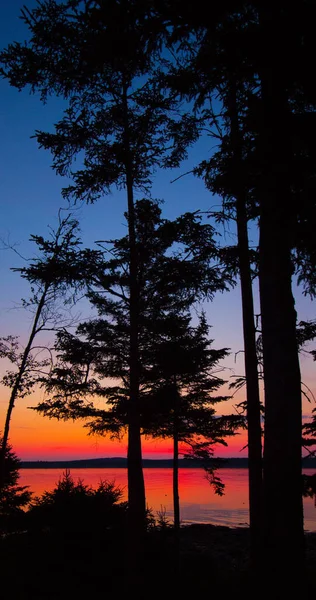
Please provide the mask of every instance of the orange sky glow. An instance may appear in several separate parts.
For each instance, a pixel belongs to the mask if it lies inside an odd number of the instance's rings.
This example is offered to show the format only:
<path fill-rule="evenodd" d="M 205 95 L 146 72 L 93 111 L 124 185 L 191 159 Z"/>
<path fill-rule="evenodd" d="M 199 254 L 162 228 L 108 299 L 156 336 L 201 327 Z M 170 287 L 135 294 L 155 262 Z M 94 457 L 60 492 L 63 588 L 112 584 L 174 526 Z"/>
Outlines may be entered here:
<path fill-rule="evenodd" d="M 83 421 L 77 422 L 70 421 L 66 422 L 46 418 L 29 409 L 29 405 L 36 406 L 36 398 L 18 400 L 12 414 L 10 433 L 10 442 L 18 456 L 23 460 L 66 460 L 88 458 L 97 458 L 121 456 L 125 457 L 127 453 L 127 436 L 123 436 L 121 441 L 112 440 L 108 437 L 94 436 L 89 435 Z M 142 441 L 143 454 L 144 458 L 172 458 L 172 445 L 171 440 L 156 440 L 144 437 Z M 247 442 L 245 432 L 240 432 L 234 439 L 230 438 L 228 448 L 218 444 L 215 455 L 222 457 L 234 456 L 239 457 L 247 456 L 247 450 L 243 449 Z M 0 424 L 4 423 L 9 391 L 3 387 L 0 402 Z"/>
<path fill-rule="evenodd" d="M 127 441 L 126 434 L 120 441 L 98 436 L 89 436 L 83 421 L 72 421 L 64 422 L 42 416 L 28 408 L 35 405 L 44 398 L 42 393 L 34 393 L 25 399 L 18 399 L 12 414 L 10 429 L 10 442 L 14 450 L 21 460 L 68 460 L 111 457 L 127 457 Z M 219 457 L 247 457 L 247 435 L 246 431 L 240 431 L 237 435 L 227 440 L 228 446 L 218 445 L 215 449 L 215 455 Z M 142 438 L 143 458 L 172 458 L 172 440 L 157 440 Z M 305 367 L 303 380 L 310 390 L 310 402 L 303 396 L 303 419 L 308 420 L 315 403 L 312 394 L 316 397 L 315 367 L 314 361 L 308 361 L 308 370 Z M 218 405 L 218 413 L 231 414 L 236 412 L 236 405 L 245 399 L 245 390 L 241 389 L 232 399 Z M 10 390 L 4 387 L 0 387 L 0 432 L 4 425 Z M 225 384 L 219 393 L 226 395 L 231 393 Z"/>

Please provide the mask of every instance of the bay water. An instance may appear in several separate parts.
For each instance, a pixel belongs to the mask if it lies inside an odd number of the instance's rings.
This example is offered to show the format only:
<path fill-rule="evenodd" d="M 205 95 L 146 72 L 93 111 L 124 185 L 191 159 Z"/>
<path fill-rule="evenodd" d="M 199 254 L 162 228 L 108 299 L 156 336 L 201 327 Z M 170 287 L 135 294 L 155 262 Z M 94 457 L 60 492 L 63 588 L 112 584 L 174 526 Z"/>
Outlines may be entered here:
<path fill-rule="evenodd" d="M 204 470 L 200 468 L 180 468 L 179 473 L 180 513 L 182 524 L 199 523 L 208 523 L 233 527 L 249 526 L 248 479 L 248 470 L 244 468 L 229 468 L 221 469 L 217 472 L 225 485 L 225 492 L 223 496 L 216 495 L 206 478 Z M 173 518 L 172 475 L 172 468 L 145 468 L 144 473 L 147 505 L 151 510 L 156 519 L 162 513 L 171 523 Z M 95 488 L 101 480 L 113 482 L 122 489 L 122 500 L 127 500 L 127 473 L 125 468 L 72 468 L 70 472 L 75 482 L 79 479 Z M 20 470 L 20 485 L 27 485 L 36 496 L 40 496 L 44 491 L 51 491 L 56 485 L 65 470 L 58 468 L 29 468 Z M 316 531 L 316 506 L 313 498 L 304 498 L 304 526 L 306 531 Z M 311 474 L 315 473 L 315 469 L 306 469 L 304 473 Z M 284 502 L 287 502 L 285 493 Z"/>

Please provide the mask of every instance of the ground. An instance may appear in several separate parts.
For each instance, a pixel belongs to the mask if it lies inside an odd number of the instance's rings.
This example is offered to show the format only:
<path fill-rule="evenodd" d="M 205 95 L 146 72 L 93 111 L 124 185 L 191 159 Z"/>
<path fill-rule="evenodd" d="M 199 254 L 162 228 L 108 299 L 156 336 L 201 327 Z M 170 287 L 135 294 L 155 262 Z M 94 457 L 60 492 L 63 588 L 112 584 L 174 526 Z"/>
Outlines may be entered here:
<path fill-rule="evenodd" d="M 110 530 L 101 535 L 89 533 L 71 532 L 65 534 L 48 531 L 15 534 L 2 538 L 0 545 L 1 583 L 2 597 L 17 600 L 72 600 L 106 598 L 125 598 L 128 593 L 124 583 L 126 572 L 124 535 L 118 535 Z M 137 599 L 201 597 L 212 592 L 227 597 L 246 595 L 249 584 L 249 530 L 244 528 L 234 529 L 209 525 L 193 525 L 181 527 L 180 546 L 180 561 L 175 561 L 173 533 L 168 527 L 163 531 L 152 531 L 147 538 L 140 576 L 141 582 L 137 591 Z M 306 534 L 308 576 L 311 582 L 312 590 L 316 563 L 316 534 Z"/>

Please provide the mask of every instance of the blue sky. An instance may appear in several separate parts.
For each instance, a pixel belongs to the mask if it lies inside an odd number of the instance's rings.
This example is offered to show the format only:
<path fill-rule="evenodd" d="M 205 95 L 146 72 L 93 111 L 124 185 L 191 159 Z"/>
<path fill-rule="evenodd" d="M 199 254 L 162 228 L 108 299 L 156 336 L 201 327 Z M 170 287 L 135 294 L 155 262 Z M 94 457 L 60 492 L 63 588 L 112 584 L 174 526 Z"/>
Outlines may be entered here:
<path fill-rule="evenodd" d="M 35 248 L 28 242 L 30 234 L 47 234 L 47 226 L 56 226 L 58 209 L 66 205 L 61 196 L 61 188 L 68 184 L 66 179 L 57 176 L 51 168 L 51 154 L 47 151 L 38 149 L 37 142 L 32 136 L 35 130 L 53 130 L 53 124 L 59 120 L 65 105 L 62 99 L 51 98 L 44 107 L 41 103 L 38 96 L 30 94 L 28 90 L 19 92 L 4 80 L 0 80 L 0 129 L 1 133 L 0 158 L 1 169 L 0 184 L 0 234 L 2 239 L 16 245 L 16 249 L 24 256 L 31 256 Z M 192 149 L 189 160 L 177 171 L 167 172 L 159 172 L 154 178 L 152 197 L 164 200 L 163 215 L 172 219 L 187 210 L 208 209 L 218 203 L 205 188 L 202 182 L 190 175 L 183 177 L 174 183 L 170 181 L 196 165 L 202 156 L 200 148 L 201 144 Z M 103 198 L 93 205 L 80 207 L 77 212 L 81 226 L 84 245 L 90 245 L 95 240 L 118 236 L 126 232 L 123 215 L 126 205 L 124 192 L 118 192 L 114 189 L 112 194 Z M 21 318 L 14 310 L 14 320 L 6 310 L 27 291 L 27 284 L 19 279 L 18 275 L 9 271 L 11 266 L 18 266 L 22 264 L 17 255 L 9 251 L 1 251 L 0 273 L 3 284 L 3 292 L 0 302 L 0 318 L 5 329 L 20 326 Z M 0 37 L 2 47 L 14 40 L 22 41 L 27 35 L 27 31 L 22 22 L 17 18 L 22 2 L 15 0 L 6 5 L 0 4 Z M 227 307 L 230 317 L 236 316 L 235 328 L 239 319 L 239 307 L 234 303 L 239 301 L 239 291 L 229 296 L 221 296 L 220 301 L 221 311 Z M 203 150 L 211 151 L 213 141 L 209 139 L 202 142 Z M 36 2 L 29 2 L 27 6 L 32 6 Z M 227 237 L 228 244 L 234 240 Z M 234 295 L 235 302 L 231 302 Z"/>

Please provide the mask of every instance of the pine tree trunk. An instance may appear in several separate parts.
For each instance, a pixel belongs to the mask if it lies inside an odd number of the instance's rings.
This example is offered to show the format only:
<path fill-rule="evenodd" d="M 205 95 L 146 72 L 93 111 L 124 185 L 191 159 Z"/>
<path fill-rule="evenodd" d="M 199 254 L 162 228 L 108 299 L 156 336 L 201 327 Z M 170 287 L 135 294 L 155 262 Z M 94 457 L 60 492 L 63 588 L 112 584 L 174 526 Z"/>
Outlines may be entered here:
<path fill-rule="evenodd" d="M 295 216 L 291 200 L 289 176 L 291 167 L 291 149 L 289 112 L 286 94 L 286 84 L 282 79 L 283 69 L 282 58 L 278 60 L 282 16 L 271 23 L 271 13 L 265 10 L 262 19 L 264 39 L 268 40 L 268 50 L 264 65 L 260 74 L 262 101 L 261 153 L 262 175 L 260 195 L 260 220 L 259 273 L 264 371 L 265 399 L 264 473 L 264 530 L 265 576 L 278 590 L 293 589 L 302 582 L 302 573 L 304 561 L 304 544 L 301 461 L 301 382 L 296 333 L 296 314 L 291 282 L 292 275 L 291 254 L 292 226 Z"/>
<path fill-rule="evenodd" d="M 231 141 L 233 149 L 233 183 L 235 191 L 238 244 L 239 265 L 242 305 L 246 390 L 248 442 L 249 498 L 250 534 L 252 568 L 255 572 L 259 571 L 261 560 L 262 502 L 262 454 L 260 412 L 260 398 L 258 376 L 258 366 L 256 348 L 256 336 L 254 316 L 254 308 L 249 249 L 245 186 L 244 183 L 242 157 L 242 141 L 239 127 L 235 81 L 231 83 L 229 112 L 231 127 Z"/>
<path fill-rule="evenodd" d="M 177 575 L 180 571 L 180 509 L 179 486 L 179 400 L 180 400 L 176 382 L 175 380 L 175 396 L 173 428 L 173 494 L 174 516 L 174 541 L 175 545 L 174 558 L 174 568 Z"/>
<path fill-rule="evenodd" d="M 264 477 L 264 509 L 265 555 L 270 569 L 276 570 L 280 574 L 282 559 L 283 575 L 292 578 L 303 564 L 303 531 L 301 453 L 301 401 L 300 372 L 295 331 L 296 317 L 291 286 L 291 268 L 289 248 L 287 244 L 284 220 L 274 213 L 276 208 L 263 203 L 261 214 L 260 237 L 260 289 L 265 393 Z"/>
<path fill-rule="evenodd" d="M 258 376 L 258 368 L 256 348 L 256 338 L 254 318 L 254 308 L 248 242 L 247 221 L 245 211 L 245 205 L 241 197 L 236 197 L 237 212 L 238 246 L 240 269 L 240 276 L 242 303 L 244 349 L 246 384 L 248 447 L 249 491 L 249 506 L 252 566 L 259 569 L 260 561 L 262 517 L 262 454 L 260 412 L 260 400 Z"/>
<path fill-rule="evenodd" d="M 134 538 L 134 542 L 142 537 L 145 527 L 146 507 L 144 482 L 142 462 L 139 393 L 139 351 L 138 344 L 139 310 L 138 265 L 136 242 L 135 221 L 133 190 L 132 163 L 130 153 L 127 95 L 127 87 L 124 92 L 125 136 L 126 181 L 128 212 L 128 227 L 130 250 L 130 389 L 129 406 L 127 468 L 128 472 L 128 509 L 129 535 Z"/>
<path fill-rule="evenodd" d="M 174 527 L 176 535 L 180 528 L 180 513 L 179 490 L 179 446 L 178 431 L 176 422 L 174 427 L 173 444 L 173 493 L 174 515 Z"/>

